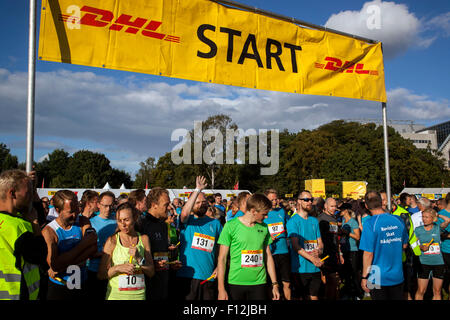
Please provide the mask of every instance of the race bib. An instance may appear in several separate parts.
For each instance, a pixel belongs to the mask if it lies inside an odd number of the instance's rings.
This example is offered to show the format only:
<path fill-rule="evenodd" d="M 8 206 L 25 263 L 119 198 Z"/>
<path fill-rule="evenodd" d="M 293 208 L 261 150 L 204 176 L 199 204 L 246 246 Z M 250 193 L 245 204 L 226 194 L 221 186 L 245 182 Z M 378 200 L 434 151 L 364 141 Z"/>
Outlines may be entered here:
<path fill-rule="evenodd" d="M 261 267 L 263 263 L 263 250 L 242 250 L 241 253 L 241 267 Z"/>
<path fill-rule="evenodd" d="M 425 251 L 424 254 L 427 255 L 436 255 L 440 254 L 440 247 L 438 243 L 432 243 L 429 247 L 428 251 Z"/>
<path fill-rule="evenodd" d="M 194 235 L 191 248 L 192 248 L 208 252 L 212 252 L 215 242 L 215 238 L 210 236 L 198 233 L 194 233 Z"/>
<path fill-rule="evenodd" d="M 332 233 L 337 233 L 338 231 L 338 224 L 335 222 L 329 222 L 329 232 Z"/>
<path fill-rule="evenodd" d="M 134 291 L 141 290 L 145 289 L 145 280 L 144 275 L 143 273 L 140 273 L 136 274 L 131 274 L 133 275 L 123 274 L 119 275 L 119 291 Z"/>
<path fill-rule="evenodd" d="M 164 260 L 169 261 L 168 252 L 154 252 L 153 255 L 153 260 L 156 261 Z M 167 263 L 162 270 L 167 270 L 169 269 L 169 265 Z"/>
<path fill-rule="evenodd" d="M 318 249 L 318 245 L 317 240 L 305 240 L 304 243 L 304 250 L 309 253 L 310 252 L 314 250 Z"/>
<path fill-rule="evenodd" d="M 276 223 L 268 224 L 268 229 L 271 236 L 274 237 L 284 231 L 284 226 L 282 222 L 280 222 Z"/>

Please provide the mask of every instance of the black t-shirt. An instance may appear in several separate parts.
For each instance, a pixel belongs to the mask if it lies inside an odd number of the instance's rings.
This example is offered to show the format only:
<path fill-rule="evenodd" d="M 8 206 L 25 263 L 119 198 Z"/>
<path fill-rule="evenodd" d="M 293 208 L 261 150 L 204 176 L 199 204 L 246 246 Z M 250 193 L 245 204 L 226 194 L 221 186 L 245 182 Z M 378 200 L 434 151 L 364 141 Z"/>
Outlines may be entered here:
<path fill-rule="evenodd" d="M 168 229 L 165 222 L 156 218 L 149 213 L 144 216 L 140 216 L 136 226 L 137 231 L 148 236 L 150 241 L 152 255 L 155 265 L 157 260 L 161 259 L 168 260 L 169 254 L 169 249 L 168 251 L 169 244 Z M 168 299 L 169 269 L 167 264 L 167 269 L 156 271 L 154 276 L 150 280 L 146 278 L 146 286 L 147 300 L 164 300 Z"/>
<path fill-rule="evenodd" d="M 331 258 L 337 255 L 338 249 L 338 222 L 335 216 L 331 216 L 323 212 L 317 217 L 319 223 L 319 227 L 321 234 L 322 239 L 324 246 L 324 256 L 330 255 L 330 259 Z"/>

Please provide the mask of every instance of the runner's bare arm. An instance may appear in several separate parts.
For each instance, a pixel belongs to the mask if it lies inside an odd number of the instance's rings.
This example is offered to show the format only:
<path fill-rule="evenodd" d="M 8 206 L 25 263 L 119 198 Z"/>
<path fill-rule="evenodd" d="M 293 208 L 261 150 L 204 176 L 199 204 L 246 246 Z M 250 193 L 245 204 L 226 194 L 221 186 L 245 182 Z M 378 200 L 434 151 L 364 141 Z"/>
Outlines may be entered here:
<path fill-rule="evenodd" d="M 207 186 L 206 179 L 205 177 L 201 176 L 197 176 L 196 179 L 196 191 L 193 192 L 186 203 L 183 207 L 180 217 L 180 221 L 181 223 L 185 223 L 189 217 L 191 213 L 199 193 L 200 192 Z"/>
<path fill-rule="evenodd" d="M 220 245 L 218 262 L 217 269 L 218 292 L 218 300 L 228 300 L 228 295 L 225 288 L 225 272 L 229 247 L 224 245 Z"/>
<path fill-rule="evenodd" d="M 269 245 L 268 247 L 267 245 L 265 249 L 267 260 L 267 269 L 272 285 L 273 300 L 279 300 L 280 298 L 279 290 L 279 286 L 277 282 L 276 274 L 275 265 Z"/>

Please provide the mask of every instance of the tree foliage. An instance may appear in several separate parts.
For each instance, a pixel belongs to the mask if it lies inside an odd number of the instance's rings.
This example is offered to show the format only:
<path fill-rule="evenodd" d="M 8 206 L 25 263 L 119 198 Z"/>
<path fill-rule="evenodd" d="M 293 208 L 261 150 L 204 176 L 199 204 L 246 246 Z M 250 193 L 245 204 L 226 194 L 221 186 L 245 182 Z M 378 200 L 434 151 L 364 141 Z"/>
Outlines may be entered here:
<path fill-rule="evenodd" d="M 145 188 L 147 181 L 150 188 L 157 186 L 169 188 L 195 187 L 195 176 L 202 175 L 208 177 L 208 183 L 211 187 L 212 172 L 214 172 L 214 189 L 231 189 L 238 180 L 240 189 L 247 189 L 253 192 L 261 192 L 270 187 L 277 189 L 280 194 L 291 193 L 296 194 L 304 188 L 304 180 L 322 178 L 328 181 L 368 181 L 368 189 L 385 189 L 385 174 L 383 128 L 372 124 L 360 124 L 355 122 L 333 121 L 314 130 L 302 130 L 293 134 L 286 129 L 279 133 L 279 172 L 274 175 L 260 175 L 261 164 L 249 164 L 249 142 L 246 138 L 246 156 L 244 164 L 226 164 L 226 144 L 224 140 L 224 164 L 176 164 L 172 161 L 171 152 L 167 152 L 156 161 L 152 156 L 140 163 L 140 168 L 133 183 L 128 172 L 112 168 L 109 160 L 105 155 L 81 149 L 72 155 L 62 149 L 57 149 L 48 155 L 47 159 L 35 164 L 39 179 L 38 186 L 45 177 L 45 186 L 60 188 L 101 188 L 108 181 L 113 188 L 119 188 L 123 182 L 126 188 Z M 435 154 L 425 149 L 417 149 L 411 141 L 403 138 L 390 127 L 388 133 L 392 193 L 399 193 L 403 188 L 403 181 L 409 187 L 441 187 L 443 182 L 447 187 L 450 183 L 450 172 L 444 168 L 444 161 Z M 237 126 L 228 115 L 216 115 L 208 118 L 203 123 L 203 132 L 211 128 L 220 130 L 225 141 L 226 129 L 237 129 Z M 11 155 L 6 145 L 0 143 L 0 170 L 21 167 L 16 156 Z M 341 184 L 327 187 L 327 194 L 341 193 Z M 235 159 L 237 154 L 236 148 L 237 137 L 233 144 Z M 211 141 L 202 141 L 202 151 Z M 193 159 L 193 148 L 191 148 L 191 159 Z M 193 129 L 190 133 L 193 141 Z"/>
<path fill-rule="evenodd" d="M 17 169 L 18 167 L 18 161 L 17 156 L 12 155 L 6 145 L 2 143 L 0 143 L 0 172 L 6 170 L 13 169 Z"/>

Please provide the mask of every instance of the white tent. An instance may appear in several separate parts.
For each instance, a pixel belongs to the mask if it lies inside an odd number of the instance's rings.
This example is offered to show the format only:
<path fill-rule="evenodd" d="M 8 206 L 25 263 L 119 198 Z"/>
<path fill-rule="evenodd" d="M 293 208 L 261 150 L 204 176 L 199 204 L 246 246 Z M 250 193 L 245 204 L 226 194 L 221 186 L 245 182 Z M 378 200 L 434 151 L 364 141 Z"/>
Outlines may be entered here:
<path fill-rule="evenodd" d="M 445 198 L 446 194 L 450 192 L 450 188 L 404 188 L 401 192 L 400 194 L 403 193 L 413 194 L 419 197 L 421 197 L 425 195 L 434 195 L 434 198 L 437 199 L 442 197 Z"/>
<path fill-rule="evenodd" d="M 126 189 L 123 183 L 122 184 L 119 189 L 122 190 L 126 190 Z"/>
<path fill-rule="evenodd" d="M 107 182 L 103 188 L 104 189 L 109 189 L 107 190 L 111 189 L 111 187 L 108 182 Z"/>

